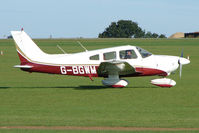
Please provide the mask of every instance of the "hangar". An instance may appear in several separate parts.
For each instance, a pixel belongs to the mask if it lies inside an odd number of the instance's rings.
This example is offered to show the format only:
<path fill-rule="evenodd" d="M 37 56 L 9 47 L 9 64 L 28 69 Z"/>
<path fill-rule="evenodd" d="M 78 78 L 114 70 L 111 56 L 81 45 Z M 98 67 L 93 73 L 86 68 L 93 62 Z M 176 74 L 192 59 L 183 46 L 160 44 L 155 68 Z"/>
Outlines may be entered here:
<path fill-rule="evenodd" d="M 191 32 L 189 33 L 185 33 L 185 36 L 183 37 L 188 38 L 199 38 L 199 32 Z"/>

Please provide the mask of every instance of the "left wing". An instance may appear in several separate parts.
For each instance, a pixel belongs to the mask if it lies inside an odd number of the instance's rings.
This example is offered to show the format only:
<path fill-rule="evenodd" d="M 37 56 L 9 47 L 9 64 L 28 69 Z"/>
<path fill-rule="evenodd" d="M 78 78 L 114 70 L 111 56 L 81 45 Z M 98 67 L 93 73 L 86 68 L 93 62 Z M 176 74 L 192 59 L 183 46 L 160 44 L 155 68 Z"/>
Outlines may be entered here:
<path fill-rule="evenodd" d="M 98 69 L 97 70 L 98 76 L 103 77 L 107 77 L 109 75 L 116 75 L 123 76 L 127 75 L 134 74 L 136 73 L 135 68 L 130 65 L 129 63 L 121 61 L 111 61 L 107 62 L 103 62 L 100 64 Z"/>

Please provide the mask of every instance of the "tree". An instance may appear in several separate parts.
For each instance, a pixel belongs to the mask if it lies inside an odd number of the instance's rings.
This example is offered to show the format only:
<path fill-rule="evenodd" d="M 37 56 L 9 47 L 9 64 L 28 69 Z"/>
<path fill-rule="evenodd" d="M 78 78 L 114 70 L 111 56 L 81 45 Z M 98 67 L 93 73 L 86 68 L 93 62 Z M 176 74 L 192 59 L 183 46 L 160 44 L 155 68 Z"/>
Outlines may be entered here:
<path fill-rule="evenodd" d="M 139 26 L 134 36 L 134 38 L 144 38 L 145 34 L 145 30 L 142 30 Z"/>
<path fill-rule="evenodd" d="M 12 35 L 8 35 L 10 36 L 7 36 L 7 39 L 13 39 Z"/>
<path fill-rule="evenodd" d="M 156 33 L 152 33 L 148 31 L 145 35 L 144 38 L 166 38 L 166 36 L 162 34 L 160 35 L 159 35 Z"/>
<path fill-rule="evenodd" d="M 98 36 L 100 38 L 159 38 L 157 37 L 162 38 L 166 38 L 166 36 L 162 34 L 160 35 L 156 34 L 158 33 L 145 32 L 145 30 L 142 30 L 142 28 L 138 26 L 138 24 L 137 23 L 130 20 L 120 20 L 117 22 L 112 22 L 111 25 L 110 25 L 106 28 L 104 32 L 100 33 Z"/>
<path fill-rule="evenodd" d="M 136 22 L 132 22 L 131 20 L 120 20 L 116 23 L 117 22 L 112 22 L 110 26 L 109 24 L 109 27 L 105 29 L 106 30 L 102 33 L 100 33 L 98 37 L 101 38 L 125 38 L 138 37 L 142 36 L 144 32 L 142 30 L 138 25 Z"/>
<path fill-rule="evenodd" d="M 153 33 L 152 36 L 152 38 L 157 38 L 159 35 L 157 33 Z"/>
<path fill-rule="evenodd" d="M 152 33 L 148 31 L 145 35 L 144 37 L 147 38 L 151 38 L 152 37 Z"/>
<path fill-rule="evenodd" d="M 167 37 L 163 34 L 159 35 L 159 38 L 165 38 Z"/>

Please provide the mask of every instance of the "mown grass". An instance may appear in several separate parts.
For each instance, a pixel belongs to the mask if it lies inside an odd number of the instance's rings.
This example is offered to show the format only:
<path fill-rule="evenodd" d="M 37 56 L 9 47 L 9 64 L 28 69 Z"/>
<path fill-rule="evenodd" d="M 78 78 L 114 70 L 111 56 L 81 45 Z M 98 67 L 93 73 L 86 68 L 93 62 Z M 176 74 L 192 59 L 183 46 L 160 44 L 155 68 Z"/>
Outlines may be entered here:
<path fill-rule="evenodd" d="M 2 133 L 94 133 L 92 132 L 99 133 L 177 133 L 175 132 L 180 133 L 188 133 L 186 132 L 193 133 L 198 133 L 198 131 L 111 131 L 97 130 L 93 130 L 89 131 L 85 130 L 37 130 L 31 129 L 33 130 L 23 129 L 3 129 L 1 130 L 0 131 Z"/>
<path fill-rule="evenodd" d="M 178 71 L 175 75 L 168 76 L 177 82 L 176 86 L 172 88 L 161 88 L 150 85 L 150 80 L 157 77 L 125 78 L 130 82 L 128 86 L 122 89 L 106 88 L 102 86 L 101 82 L 102 78 L 96 78 L 93 82 L 88 79 L 90 78 L 54 75 L 34 73 L 27 73 L 11 67 L 19 63 L 13 40 L 0 40 L 0 50 L 4 50 L 4 55 L 0 57 L 1 64 L 0 67 L 0 126 L 75 126 L 105 126 L 146 127 L 198 127 L 199 123 L 199 93 L 198 89 L 199 67 L 199 39 L 113 39 L 79 39 L 85 46 L 89 50 L 109 47 L 123 45 L 137 45 L 142 47 L 155 54 L 180 55 L 182 49 L 184 49 L 184 56 L 189 55 L 192 63 L 183 67 L 182 79 L 180 80 Z M 52 53 L 62 53 L 56 46 L 58 43 L 67 53 L 79 52 L 84 50 L 76 43 L 77 39 L 43 40 L 34 40 L 45 52 Z"/>

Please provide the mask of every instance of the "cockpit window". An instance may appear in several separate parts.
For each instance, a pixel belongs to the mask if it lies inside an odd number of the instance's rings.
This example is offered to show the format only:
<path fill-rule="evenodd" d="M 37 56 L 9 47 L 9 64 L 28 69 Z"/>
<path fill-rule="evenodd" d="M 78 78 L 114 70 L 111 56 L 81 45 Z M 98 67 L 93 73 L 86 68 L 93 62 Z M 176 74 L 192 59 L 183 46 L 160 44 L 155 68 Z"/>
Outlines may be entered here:
<path fill-rule="evenodd" d="M 91 56 L 90 57 L 89 59 L 92 60 L 99 60 L 99 54 Z"/>
<path fill-rule="evenodd" d="M 103 54 L 104 60 L 107 60 L 116 59 L 116 52 L 108 52 Z"/>
<path fill-rule="evenodd" d="M 148 57 L 152 55 L 151 53 L 139 47 L 136 47 L 139 52 L 143 58 L 144 58 Z"/>
<path fill-rule="evenodd" d="M 123 59 L 136 59 L 137 57 L 137 56 L 134 50 L 124 50 L 120 51 L 120 58 Z"/>

